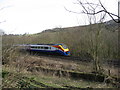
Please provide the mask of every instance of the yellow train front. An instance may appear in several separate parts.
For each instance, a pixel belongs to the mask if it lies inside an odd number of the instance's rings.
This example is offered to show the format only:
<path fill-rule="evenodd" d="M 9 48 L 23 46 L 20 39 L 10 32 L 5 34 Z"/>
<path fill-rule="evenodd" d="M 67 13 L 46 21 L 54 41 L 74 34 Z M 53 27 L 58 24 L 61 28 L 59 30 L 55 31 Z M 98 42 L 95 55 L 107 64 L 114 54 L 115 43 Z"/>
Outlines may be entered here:
<path fill-rule="evenodd" d="M 28 45 L 24 45 L 26 50 L 29 51 L 41 53 L 48 54 L 56 54 L 60 55 L 69 56 L 70 55 L 70 51 L 66 45 L 62 44 L 28 44 L 30 45 L 26 44 Z"/>

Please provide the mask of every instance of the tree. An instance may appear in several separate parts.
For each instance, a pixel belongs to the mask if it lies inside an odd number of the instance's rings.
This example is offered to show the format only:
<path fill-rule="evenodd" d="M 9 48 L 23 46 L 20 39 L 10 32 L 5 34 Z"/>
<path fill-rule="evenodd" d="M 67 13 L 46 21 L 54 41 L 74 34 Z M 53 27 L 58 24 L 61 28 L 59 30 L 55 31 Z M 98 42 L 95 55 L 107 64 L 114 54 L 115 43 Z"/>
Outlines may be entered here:
<path fill-rule="evenodd" d="M 90 35 L 94 34 L 95 35 L 95 39 L 94 40 L 92 39 L 90 40 L 92 44 L 91 53 L 93 57 L 93 67 L 95 72 L 101 72 L 100 60 L 99 53 L 99 52 L 101 48 L 100 49 L 101 45 L 100 47 L 101 41 L 100 43 L 101 29 L 102 31 L 101 27 L 103 27 L 99 24 L 97 24 L 99 23 L 97 22 L 102 23 L 105 18 L 105 17 L 107 14 L 111 17 L 114 22 L 119 23 L 120 23 L 119 18 L 120 18 L 119 16 L 112 13 L 106 10 L 106 9 L 103 5 L 100 0 L 98 0 L 98 3 L 97 4 L 88 2 L 89 1 L 83 0 L 85 1 L 79 0 L 76 1 L 78 2 L 74 4 L 77 4 L 82 7 L 82 10 L 79 12 L 72 11 L 65 8 L 66 10 L 73 13 L 81 14 L 85 14 L 89 17 L 88 18 L 90 25 L 92 25 L 92 22 L 94 22 L 94 24 L 98 25 L 98 28 L 99 29 L 95 29 L 97 30 Z M 114 17 L 117 17 L 119 20 L 114 19 Z M 88 29 L 92 30 L 91 26 L 90 28 Z M 98 18 L 99 15 L 99 20 Z"/>
<path fill-rule="evenodd" d="M 96 15 L 104 12 L 104 13 L 108 14 L 111 18 L 113 20 L 117 23 L 120 23 L 120 16 L 115 14 L 108 11 L 107 10 L 104 6 L 100 0 L 98 0 L 99 3 L 98 4 L 87 2 L 89 1 L 83 2 L 81 1 L 83 0 L 77 0 L 77 3 L 74 3 L 79 5 L 82 6 L 83 10 L 79 11 L 81 12 L 76 12 L 69 10 L 65 8 L 67 11 L 74 13 L 81 14 L 81 13 L 89 15 Z M 118 20 L 114 19 L 115 16 L 116 18 L 117 16 Z M 84 1 L 85 1 L 86 0 L 84 0 Z M 98 8 L 99 8 L 99 9 L 98 10 Z M 119 13 L 120 13 L 120 12 L 119 11 Z"/>

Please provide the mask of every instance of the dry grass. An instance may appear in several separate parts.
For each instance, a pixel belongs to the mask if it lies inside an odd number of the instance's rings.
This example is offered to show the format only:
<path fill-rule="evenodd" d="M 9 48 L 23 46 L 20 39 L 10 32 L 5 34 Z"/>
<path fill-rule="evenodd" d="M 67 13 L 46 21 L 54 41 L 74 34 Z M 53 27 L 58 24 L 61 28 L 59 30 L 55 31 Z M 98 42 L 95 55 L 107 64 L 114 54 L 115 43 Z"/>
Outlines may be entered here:
<path fill-rule="evenodd" d="M 17 72 L 17 69 L 14 67 L 5 66 L 2 68 L 6 71 L 9 71 L 10 73 L 8 76 L 3 79 L 4 80 L 3 83 L 3 88 L 14 88 L 18 87 L 17 85 L 19 84 L 17 83 L 23 79 L 22 77 L 27 77 L 33 79 L 38 82 L 41 82 L 47 85 L 49 85 L 53 87 L 63 88 L 64 86 L 64 88 L 69 87 L 85 88 L 115 88 L 111 85 L 108 85 L 104 83 L 96 82 L 86 81 L 81 79 L 80 81 L 80 79 L 78 80 L 71 79 L 67 77 L 62 77 L 54 76 L 47 74 L 42 73 L 40 72 L 36 72 L 32 73 L 27 71 Z"/>
<path fill-rule="evenodd" d="M 50 32 L 41 33 L 39 34 L 29 35 L 21 36 L 23 35 L 18 36 L 10 35 L 3 36 L 3 46 L 17 44 L 28 44 L 47 43 L 63 43 L 67 45 L 70 49 L 71 50 L 71 54 L 75 56 L 83 56 L 87 57 L 86 54 L 86 53 L 90 53 L 88 54 L 93 55 L 93 52 L 95 48 L 96 43 L 98 43 L 99 51 L 99 56 L 101 59 L 104 58 L 109 58 L 113 59 L 119 57 L 117 56 L 118 38 L 118 32 L 115 31 L 115 32 L 108 30 L 104 26 L 96 25 L 91 25 L 93 26 L 76 27 L 64 28 L 60 28 L 60 31 Z M 96 42 L 96 30 L 99 30 L 97 29 L 101 30 L 101 34 L 99 36 L 99 42 Z"/>
<path fill-rule="evenodd" d="M 23 56 L 19 58 L 17 58 L 19 59 L 14 62 L 11 62 L 11 65 L 15 65 L 13 66 L 18 67 L 21 69 L 26 68 L 26 69 L 32 67 L 37 67 L 37 66 L 53 69 L 58 69 L 61 70 L 59 69 L 64 70 L 73 70 L 78 71 L 79 69 L 79 64 L 72 62 L 68 62 L 63 60 L 61 61 L 62 60 L 58 61 L 60 60 L 55 61 L 57 60 L 52 60 L 52 57 L 51 59 L 49 58 L 43 57 L 39 58 L 41 57 L 32 56 L 28 55 L 29 56 Z"/>
<path fill-rule="evenodd" d="M 57 61 L 55 58 L 51 58 L 42 56 L 37 56 L 26 54 L 19 54 L 18 57 L 17 57 L 9 62 L 9 64 L 5 64 L 3 67 L 3 70 L 8 71 L 13 73 L 13 74 L 4 79 L 3 84 L 4 87 L 16 87 L 17 83 L 14 81 L 19 81 L 19 80 L 21 76 L 33 77 L 36 79 L 34 80 L 42 81 L 46 83 L 50 84 L 54 86 L 54 84 L 61 87 L 71 86 L 76 87 L 80 87 L 84 88 L 88 87 L 101 88 L 107 87 L 108 88 L 113 86 L 109 85 L 111 86 L 108 86 L 104 83 L 88 82 L 89 81 L 79 80 L 73 80 L 69 78 L 69 74 L 65 76 L 68 76 L 66 77 L 59 77 L 55 76 L 53 72 L 42 73 L 44 72 L 42 70 L 38 70 L 40 71 L 34 69 L 34 71 L 28 71 L 29 68 L 40 67 L 44 67 L 46 69 L 64 70 L 76 71 L 81 72 L 91 72 L 92 70 L 92 64 L 83 62 L 75 62 L 73 59 L 73 61 L 57 59 Z M 13 53 L 12 55 L 14 55 Z M 13 79 L 14 78 L 16 79 Z"/>
<path fill-rule="evenodd" d="M 71 53 L 71 55 L 76 56 L 80 56 L 84 58 L 89 58 L 93 57 L 93 51 L 95 51 L 95 47 L 96 43 L 95 41 L 96 29 L 102 29 L 101 34 L 99 37 L 99 42 L 97 42 L 99 46 L 96 47 L 100 48 L 98 50 L 99 58 L 100 62 L 104 62 L 105 59 L 115 59 L 120 57 L 117 54 L 118 46 L 118 32 L 115 31 L 115 32 L 107 30 L 104 27 L 100 28 L 93 25 L 92 27 L 80 27 L 64 28 L 60 31 L 54 32 L 48 32 L 32 35 L 16 35 L 18 36 L 12 35 L 4 35 L 3 38 L 3 46 L 2 51 L 3 55 L 2 57 L 4 66 L 9 68 L 8 72 L 9 71 L 12 71 L 17 73 L 21 73 L 25 74 L 30 73 L 33 75 L 41 74 L 42 76 L 42 72 L 33 72 L 28 72 L 27 70 L 30 68 L 38 67 L 42 67 L 51 69 L 64 70 L 68 70 L 82 72 L 92 72 L 93 70 L 93 64 L 89 63 L 77 62 L 66 60 L 62 60 L 60 59 L 56 60 L 52 58 L 45 57 L 41 57 L 33 56 L 27 54 L 23 54 L 19 53 L 18 49 L 13 47 L 13 45 L 18 44 L 28 44 L 47 43 L 63 43 L 67 45 L 70 49 Z M 114 68 L 102 65 L 102 69 L 103 67 L 105 69 L 105 73 L 108 74 L 108 70 L 111 70 L 111 75 L 116 76 L 118 75 L 117 68 Z M 101 86 L 99 87 L 103 87 L 105 86 Z"/>
<path fill-rule="evenodd" d="M 29 71 L 33 68 L 38 67 L 48 69 L 65 70 L 79 72 L 85 72 L 89 73 L 93 72 L 93 66 L 92 62 L 85 62 L 70 60 L 66 60 L 58 58 L 53 58 L 42 56 L 36 56 L 27 54 L 25 55 L 22 54 L 19 56 L 14 60 L 9 62 L 9 64 L 6 64 L 10 67 L 12 67 L 16 68 L 17 72 L 24 72 L 28 70 Z M 108 75 L 108 70 L 110 70 L 111 76 L 117 76 L 118 74 L 118 68 L 112 67 L 110 67 L 105 65 L 103 66 L 102 66 L 104 70 L 104 73 Z M 41 73 L 40 69 L 39 71 L 34 69 L 34 72 L 32 69 L 33 74 L 35 72 L 39 72 Z M 49 74 L 48 72 L 47 74 Z"/>

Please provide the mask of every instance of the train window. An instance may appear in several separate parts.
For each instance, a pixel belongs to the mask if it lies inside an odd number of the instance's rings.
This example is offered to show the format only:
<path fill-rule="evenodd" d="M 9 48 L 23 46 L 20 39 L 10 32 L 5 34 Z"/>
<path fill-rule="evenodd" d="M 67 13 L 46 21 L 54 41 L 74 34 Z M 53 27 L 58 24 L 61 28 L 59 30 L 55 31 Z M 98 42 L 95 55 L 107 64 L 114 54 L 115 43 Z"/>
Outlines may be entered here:
<path fill-rule="evenodd" d="M 49 49 L 49 47 L 44 47 L 44 49 Z"/>
<path fill-rule="evenodd" d="M 36 48 L 32 46 L 31 48 Z"/>
<path fill-rule="evenodd" d="M 66 45 L 62 45 L 63 48 L 66 49 L 67 49 L 67 46 Z"/>
<path fill-rule="evenodd" d="M 42 47 L 37 47 L 39 49 Z"/>
<path fill-rule="evenodd" d="M 40 48 L 43 49 L 43 47 Z"/>
<path fill-rule="evenodd" d="M 34 46 L 33 46 L 30 48 L 39 48 Z"/>

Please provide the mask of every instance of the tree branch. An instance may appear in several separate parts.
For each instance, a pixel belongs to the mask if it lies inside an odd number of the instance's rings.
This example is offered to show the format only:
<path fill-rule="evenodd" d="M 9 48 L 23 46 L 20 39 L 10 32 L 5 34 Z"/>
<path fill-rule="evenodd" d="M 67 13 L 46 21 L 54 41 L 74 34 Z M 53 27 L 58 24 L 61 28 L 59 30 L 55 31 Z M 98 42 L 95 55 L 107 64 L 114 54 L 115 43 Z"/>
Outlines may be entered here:
<path fill-rule="evenodd" d="M 103 5 L 100 0 L 99 0 L 99 4 L 90 3 L 86 1 L 86 3 L 82 3 L 82 1 L 81 0 L 77 0 L 77 3 L 74 4 L 80 4 L 78 5 L 82 6 L 83 10 L 81 12 L 77 12 L 71 11 L 65 8 L 67 11 L 74 13 L 81 14 L 81 13 L 91 15 L 96 15 L 100 13 L 104 13 L 103 12 L 107 14 L 111 17 L 114 22 L 119 23 L 120 23 L 118 20 L 114 19 L 114 16 L 118 18 L 120 18 L 119 16 L 108 11 L 106 9 Z M 96 11 L 96 10 L 99 6 L 101 9 L 102 10 Z M 89 7 L 86 6 L 87 4 L 88 6 Z"/>

